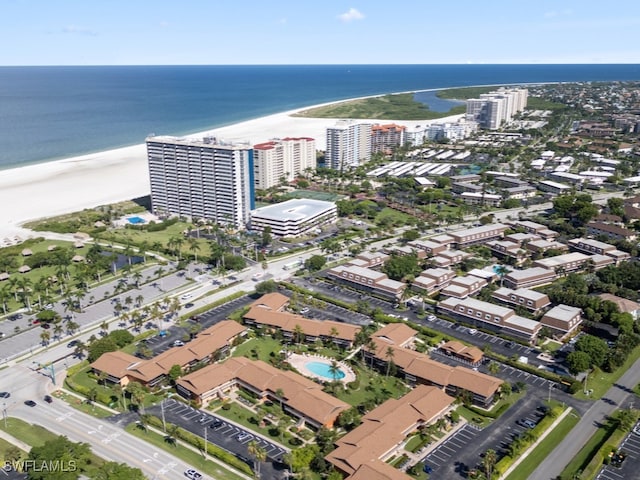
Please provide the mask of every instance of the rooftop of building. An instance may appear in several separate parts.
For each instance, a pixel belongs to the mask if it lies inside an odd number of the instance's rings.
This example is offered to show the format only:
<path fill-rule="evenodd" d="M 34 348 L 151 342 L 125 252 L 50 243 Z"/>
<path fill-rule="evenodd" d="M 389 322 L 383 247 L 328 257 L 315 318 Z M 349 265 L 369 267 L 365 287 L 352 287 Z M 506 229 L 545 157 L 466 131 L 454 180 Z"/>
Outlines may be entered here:
<path fill-rule="evenodd" d="M 292 199 L 283 202 L 258 208 L 251 212 L 251 216 L 269 219 L 281 222 L 284 221 L 299 221 L 316 216 L 332 209 L 336 208 L 336 203 L 311 199 Z"/>

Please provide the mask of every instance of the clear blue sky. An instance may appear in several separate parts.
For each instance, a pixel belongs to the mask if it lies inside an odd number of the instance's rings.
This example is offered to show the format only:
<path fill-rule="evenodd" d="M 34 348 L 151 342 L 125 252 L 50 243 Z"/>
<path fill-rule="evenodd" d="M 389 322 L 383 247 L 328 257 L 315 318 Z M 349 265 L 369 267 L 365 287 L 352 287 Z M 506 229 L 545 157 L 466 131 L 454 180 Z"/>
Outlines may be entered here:
<path fill-rule="evenodd" d="M 456 0 L 244 0 L 0 0 L 0 65 L 115 65 L 150 64 L 372 64 L 505 63 L 640 63 L 640 0 L 599 1 L 589 0 Z"/>

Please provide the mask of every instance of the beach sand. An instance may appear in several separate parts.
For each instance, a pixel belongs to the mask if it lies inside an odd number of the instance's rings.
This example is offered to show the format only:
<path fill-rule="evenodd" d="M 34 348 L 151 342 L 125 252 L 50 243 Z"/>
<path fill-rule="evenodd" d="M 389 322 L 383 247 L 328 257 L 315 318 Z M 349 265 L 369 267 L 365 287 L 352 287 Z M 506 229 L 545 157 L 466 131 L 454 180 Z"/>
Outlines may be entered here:
<path fill-rule="evenodd" d="M 6 237 L 11 238 L 18 234 L 24 238 L 28 233 L 20 226 L 26 221 L 53 216 L 148 195 L 150 191 L 145 143 L 138 145 L 55 161 L 0 171 L 0 242 Z M 310 137 L 316 139 L 316 149 L 325 150 L 326 128 L 335 124 L 338 119 L 323 119 L 292 117 L 293 113 L 309 109 L 314 106 L 267 116 L 216 129 L 189 135 L 195 138 L 210 135 L 231 142 L 248 142 L 256 144 L 275 138 L 294 137 Z M 396 123 L 411 127 L 437 121 L 367 120 L 373 123 Z M 457 120 L 459 115 L 436 120 L 439 122 Z M 162 135 L 171 135 L 171 132 L 158 132 Z"/>

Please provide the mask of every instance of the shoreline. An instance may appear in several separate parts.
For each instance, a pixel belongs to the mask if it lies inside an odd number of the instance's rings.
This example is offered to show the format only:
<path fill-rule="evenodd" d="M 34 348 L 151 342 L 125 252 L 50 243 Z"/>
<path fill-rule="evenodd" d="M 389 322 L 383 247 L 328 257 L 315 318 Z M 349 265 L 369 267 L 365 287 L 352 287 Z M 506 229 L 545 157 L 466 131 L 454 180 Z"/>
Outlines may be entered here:
<path fill-rule="evenodd" d="M 24 236 L 28 231 L 21 227 L 26 222 L 73 212 L 148 195 L 150 191 L 145 142 L 130 146 L 0 170 L 0 204 L 11 207 L 0 210 L 0 240 L 17 235 Z M 443 87 L 365 96 L 307 106 L 181 136 L 183 138 L 199 138 L 205 136 L 214 136 L 229 142 L 247 142 L 257 144 L 274 138 L 293 137 L 307 137 L 316 138 L 316 150 L 324 150 L 326 146 L 326 128 L 336 123 L 339 118 L 322 118 L 294 117 L 293 114 L 320 107 L 363 99 L 398 94 L 445 90 L 452 87 Z M 374 119 L 358 119 L 375 123 L 400 123 L 410 128 L 419 125 L 457 120 L 462 114 L 430 120 Z M 526 84 L 478 85 L 491 87 Z M 171 136 L 169 132 L 160 133 Z"/>

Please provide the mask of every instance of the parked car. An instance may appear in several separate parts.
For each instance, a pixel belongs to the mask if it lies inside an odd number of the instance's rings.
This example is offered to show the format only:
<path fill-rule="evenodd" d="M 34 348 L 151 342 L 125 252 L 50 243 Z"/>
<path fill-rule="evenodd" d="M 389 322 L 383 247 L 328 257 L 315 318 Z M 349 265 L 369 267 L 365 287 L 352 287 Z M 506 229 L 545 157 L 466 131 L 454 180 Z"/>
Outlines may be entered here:
<path fill-rule="evenodd" d="M 300 310 L 300 313 L 304 315 L 305 314 L 309 312 L 311 310 L 307 307 L 305 307 Z"/>
<path fill-rule="evenodd" d="M 175 340 L 172 344 L 173 347 L 180 347 L 184 346 L 184 342 L 180 340 Z"/>
<path fill-rule="evenodd" d="M 532 421 L 527 419 L 521 419 L 516 422 L 516 423 L 521 426 L 532 429 L 533 428 L 537 425 Z"/>
<path fill-rule="evenodd" d="M 220 427 L 223 423 L 221 420 L 217 419 L 210 424 L 210 428 L 216 429 L 216 428 Z"/>
<path fill-rule="evenodd" d="M 471 335 L 476 335 L 478 333 L 477 329 L 473 328 L 472 328 L 468 330 L 468 333 Z"/>
<path fill-rule="evenodd" d="M 427 316 L 427 320 L 431 322 L 436 320 L 438 318 L 434 315 L 432 314 Z"/>
<path fill-rule="evenodd" d="M 252 435 L 247 432 L 240 432 L 242 433 L 238 434 L 237 439 L 239 441 L 243 441 L 253 437 L 252 436 Z"/>

